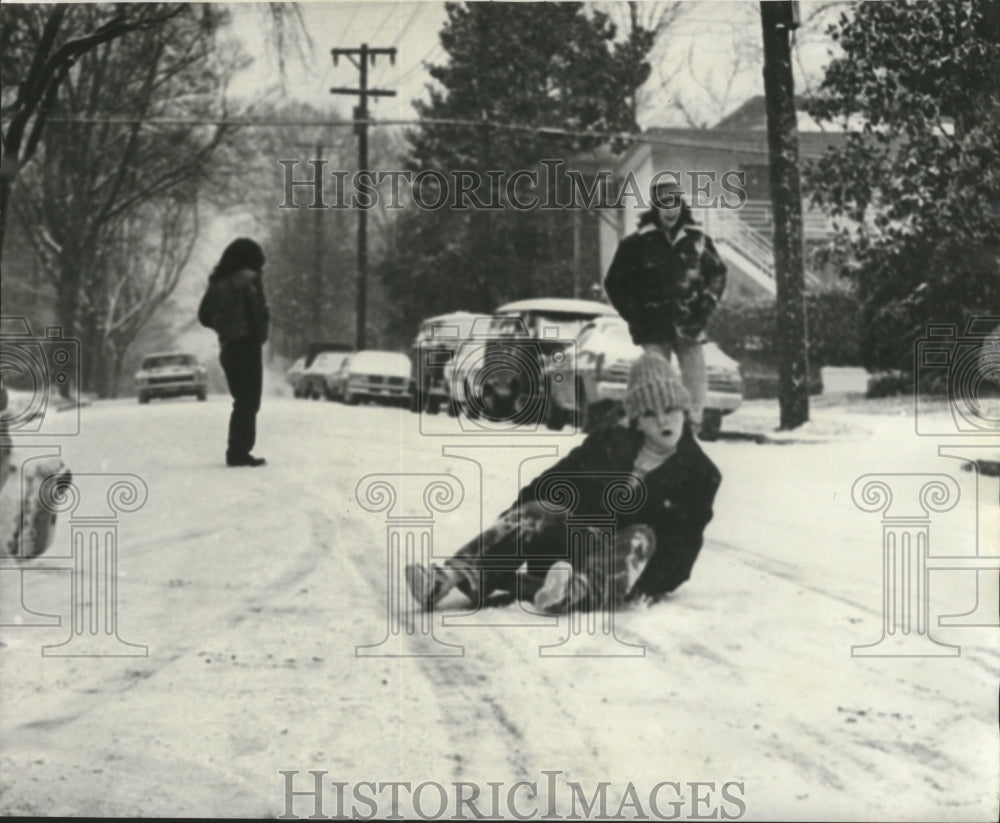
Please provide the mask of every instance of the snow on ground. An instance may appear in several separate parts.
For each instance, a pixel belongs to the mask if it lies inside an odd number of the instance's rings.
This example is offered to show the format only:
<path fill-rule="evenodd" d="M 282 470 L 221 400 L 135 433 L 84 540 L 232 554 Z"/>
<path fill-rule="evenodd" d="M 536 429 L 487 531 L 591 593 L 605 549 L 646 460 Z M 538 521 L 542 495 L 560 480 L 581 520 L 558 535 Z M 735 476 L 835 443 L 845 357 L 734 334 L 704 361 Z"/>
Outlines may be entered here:
<path fill-rule="evenodd" d="M 852 484 L 865 473 L 945 473 L 955 479 L 962 496 L 955 508 L 930 519 L 931 554 L 998 554 L 998 483 L 937 452 L 948 439 L 916 437 L 912 410 L 902 401 L 867 402 L 833 393 L 815 400 L 812 421 L 796 433 L 776 435 L 776 405 L 755 400 L 724 421 L 725 438 L 703 446 L 725 477 L 693 578 L 659 606 L 615 614 L 618 642 L 600 633 L 575 637 L 589 657 L 547 657 L 539 650 L 567 636 L 567 620 L 545 626 L 515 605 L 464 616 L 460 596 L 449 597 L 434 629 L 437 642 L 465 649 L 462 657 L 426 657 L 444 647 L 418 634 L 408 658 L 358 658 L 354 647 L 386 638 L 386 514 L 364 510 L 354 494 L 361 477 L 376 472 L 442 475 L 461 484 L 462 503 L 434 520 L 434 552 L 445 556 L 507 505 L 518 487 L 580 440 L 568 432 L 519 439 L 463 434 L 447 416 L 423 419 L 400 409 L 266 397 L 257 451 L 270 461 L 263 470 L 228 469 L 222 464 L 228 401 L 97 402 L 82 410 L 82 435 L 65 443 L 62 452 L 75 472 L 134 473 L 149 485 L 147 505 L 119 520 L 118 631 L 125 641 L 149 645 L 147 658 L 49 658 L 39 649 L 66 640 L 70 624 L 69 524 L 62 518 L 53 549 L 27 573 L 0 572 L 0 812 L 11 814 L 270 816 L 314 814 L 312 796 L 286 797 L 286 770 L 297 792 L 313 788 L 309 770 L 324 770 L 323 813 L 339 812 L 334 781 L 344 782 L 343 814 L 372 815 L 372 805 L 356 798 L 378 792 L 378 817 L 392 815 L 391 787 L 362 787 L 363 781 L 438 781 L 450 797 L 443 817 L 454 818 L 455 782 L 475 784 L 481 814 L 553 813 L 549 820 L 585 814 L 572 783 L 590 799 L 605 781 L 606 816 L 642 817 L 849 820 L 981 820 L 998 818 L 998 628 L 937 626 L 938 616 L 968 612 L 976 603 L 975 571 L 934 571 L 930 577 L 931 635 L 961 649 L 958 657 L 851 657 L 851 646 L 874 643 L 882 632 L 881 515 L 860 511 L 851 500 Z M 440 801 L 432 786 L 414 808 L 411 790 L 399 787 L 399 812 L 434 817 Z M 996 624 L 997 572 L 977 578 Z M 626 642 L 646 648 L 643 657 L 612 657 Z M 62 615 L 62 626 L 34 627 L 38 614 Z M 943 404 L 934 421 L 944 427 L 950 418 Z M 975 453 L 1000 456 L 1000 443 Z"/>

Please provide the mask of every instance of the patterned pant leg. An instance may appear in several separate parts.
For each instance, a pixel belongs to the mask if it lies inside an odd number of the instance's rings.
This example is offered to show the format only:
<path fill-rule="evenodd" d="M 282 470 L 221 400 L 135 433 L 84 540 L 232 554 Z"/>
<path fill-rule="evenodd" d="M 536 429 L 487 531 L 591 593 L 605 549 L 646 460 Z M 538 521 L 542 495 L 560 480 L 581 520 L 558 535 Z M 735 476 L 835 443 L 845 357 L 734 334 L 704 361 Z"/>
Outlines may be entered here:
<path fill-rule="evenodd" d="M 656 543 L 655 534 L 648 526 L 637 524 L 623 529 L 617 533 L 611 556 L 606 558 L 600 550 L 586 552 L 578 561 L 574 570 L 578 575 L 578 584 L 588 592 L 584 603 L 580 604 L 582 608 L 596 609 L 626 603 L 655 549 Z M 600 546 L 600 532 L 595 529 L 595 545 Z"/>
<path fill-rule="evenodd" d="M 565 517 L 549 513 L 536 503 L 531 502 L 506 511 L 478 537 L 468 542 L 445 561 L 445 565 L 460 574 L 459 589 L 476 601 L 480 588 L 487 595 L 499 589 L 514 593 L 518 590 L 518 571 L 527 560 L 529 567 L 529 578 L 545 573 L 541 566 L 550 565 L 556 558 L 545 548 L 552 545 L 552 535 L 565 532 Z"/>

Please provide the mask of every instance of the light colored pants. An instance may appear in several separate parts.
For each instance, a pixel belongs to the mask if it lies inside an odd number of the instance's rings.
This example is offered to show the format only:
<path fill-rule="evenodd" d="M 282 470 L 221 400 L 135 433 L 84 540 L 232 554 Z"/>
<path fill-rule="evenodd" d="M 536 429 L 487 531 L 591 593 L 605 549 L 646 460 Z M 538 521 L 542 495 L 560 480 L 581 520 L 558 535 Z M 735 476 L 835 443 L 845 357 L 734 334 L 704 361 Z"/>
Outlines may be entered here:
<path fill-rule="evenodd" d="M 672 343 L 653 343 L 643 344 L 642 348 L 649 354 L 658 354 L 670 362 L 672 351 L 676 351 L 678 364 L 681 375 L 681 379 L 691 398 L 691 410 L 689 416 L 692 426 L 696 428 L 700 426 L 707 395 L 707 375 L 702 342 L 679 337 Z"/>

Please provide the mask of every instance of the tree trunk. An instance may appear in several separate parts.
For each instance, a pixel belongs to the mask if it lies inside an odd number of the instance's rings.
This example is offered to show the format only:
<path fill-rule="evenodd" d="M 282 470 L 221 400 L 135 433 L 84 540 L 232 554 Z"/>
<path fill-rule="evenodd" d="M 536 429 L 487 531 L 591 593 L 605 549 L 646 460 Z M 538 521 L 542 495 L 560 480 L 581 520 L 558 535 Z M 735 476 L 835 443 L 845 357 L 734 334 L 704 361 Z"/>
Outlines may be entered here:
<path fill-rule="evenodd" d="M 780 430 L 795 429 L 809 420 L 809 396 L 802 232 L 802 212 L 798 162 L 797 127 L 789 34 L 792 23 L 791 3 L 785 1 L 764 0 L 760 3 L 763 32 L 764 70 L 772 206 L 774 219 L 774 248 L 776 283 L 776 339 L 778 355 Z"/>
<path fill-rule="evenodd" d="M 9 214 L 9 208 L 13 187 L 14 180 L 13 176 L 5 171 L 0 172 L 0 260 L 2 260 L 4 246 L 6 225 Z"/>

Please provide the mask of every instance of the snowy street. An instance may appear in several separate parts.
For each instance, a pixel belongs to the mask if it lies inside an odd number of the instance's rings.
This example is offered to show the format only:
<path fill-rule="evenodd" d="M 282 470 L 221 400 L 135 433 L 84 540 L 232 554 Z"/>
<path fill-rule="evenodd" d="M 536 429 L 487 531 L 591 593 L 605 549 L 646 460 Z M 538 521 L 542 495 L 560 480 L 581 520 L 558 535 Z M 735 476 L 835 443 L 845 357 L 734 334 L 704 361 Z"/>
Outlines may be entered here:
<path fill-rule="evenodd" d="M 890 514 L 915 514 L 929 524 L 930 556 L 997 556 L 999 483 L 937 449 L 979 443 L 978 455 L 997 460 L 997 440 L 915 436 L 912 405 L 818 402 L 801 432 L 753 440 L 776 427 L 775 401 L 751 401 L 724 423 L 725 439 L 702 446 L 724 477 L 693 577 L 662 603 L 613 615 L 618 642 L 600 633 L 576 638 L 588 656 L 553 657 L 539 651 L 568 635 L 567 618 L 548 624 L 514 604 L 463 616 L 461 597 L 449 595 L 430 635 L 412 637 L 409 657 L 358 657 L 355 647 L 379 643 L 387 634 L 387 513 L 363 509 L 355 490 L 368 474 L 450 476 L 463 494 L 457 508 L 434 513 L 433 555 L 444 559 L 510 503 L 517 488 L 582 440 L 567 430 L 519 437 L 464 435 L 446 415 L 425 419 L 398 408 L 264 397 L 256 451 L 269 461 L 262 469 L 228 469 L 222 461 L 229 399 L 213 394 L 206 404 L 183 398 L 139 407 L 133 399 L 95 403 L 81 410 L 81 435 L 62 443 L 62 457 L 75 473 L 134 473 L 149 487 L 144 507 L 118 515 L 117 631 L 123 641 L 148 646 L 148 657 L 51 657 L 40 649 L 64 642 L 71 630 L 70 517 L 61 516 L 53 547 L 33 564 L 4 559 L 0 599 L 0 793 L 4 814 L 313 816 L 312 770 L 324 771 L 323 815 L 393 816 L 392 792 L 358 784 L 437 781 L 454 817 L 455 783 L 474 783 L 482 816 L 583 815 L 580 801 L 604 792 L 607 816 L 647 819 L 989 820 L 998 817 L 1000 636 L 996 625 L 997 571 L 930 570 L 928 633 L 921 648 L 958 649 L 944 657 L 852 656 L 852 647 L 877 643 L 883 631 L 882 512 L 855 506 L 851 487 L 864 474 L 946 474 L 960 493 L 951 510 L 927 514 L 902 480 Z M 978 602 L 994 626 L 938 625 L 939 618 L 971 612 Z M 429 789 L 420 796 L 422 813 L 432 817 L 442 799 Z M 414 814 L 410 789 L 399 789 L 399 814 Z"/>

